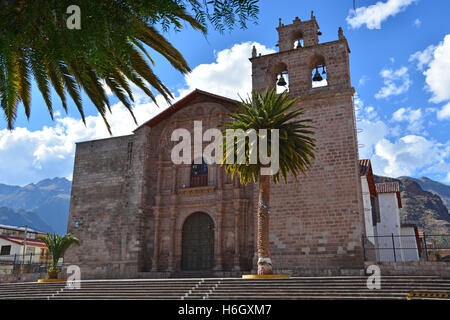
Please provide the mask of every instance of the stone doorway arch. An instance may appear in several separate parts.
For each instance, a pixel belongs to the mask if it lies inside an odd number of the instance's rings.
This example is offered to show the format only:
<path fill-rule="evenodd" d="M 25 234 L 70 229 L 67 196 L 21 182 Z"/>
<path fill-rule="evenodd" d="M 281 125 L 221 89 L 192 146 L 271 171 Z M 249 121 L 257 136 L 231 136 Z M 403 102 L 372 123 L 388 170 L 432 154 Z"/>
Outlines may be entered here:
<path fill-rule="evenodd" d="M 181 270 L 209 270 L 213 268 L 214 264 L 214 223 L 212 219 L 208 214 L 201 212 L 197 212 L 190 215 L 184 222 L 182 232 L 182 257 Z"/>

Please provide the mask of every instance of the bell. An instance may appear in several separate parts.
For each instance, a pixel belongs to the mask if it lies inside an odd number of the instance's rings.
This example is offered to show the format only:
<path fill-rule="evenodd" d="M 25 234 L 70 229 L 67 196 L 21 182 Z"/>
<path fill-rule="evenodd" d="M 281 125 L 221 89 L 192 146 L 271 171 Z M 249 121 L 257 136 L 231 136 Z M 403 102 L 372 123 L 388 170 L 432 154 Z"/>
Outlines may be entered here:
<path fill-rule="evenodd" d="M 318 70 L 318 68 L 316 68 L 316 71 L 314 75 L 312 80 L 316 82 L 319 82 L 323 80 L 323 79 Z"/>
<path fill-rule="evenodd" d="M 280 77 L 277 83 L 278 86 L 282 86 L 283 87 L 287 85 L 287 84 L 283 76 L 284 75 L 280 75 Z"/>
<path fill-rule="evenodd" d="M 322 69 L 322 74 L 326 74 L 325 66 L 322 66 L 323 70 Z"/>

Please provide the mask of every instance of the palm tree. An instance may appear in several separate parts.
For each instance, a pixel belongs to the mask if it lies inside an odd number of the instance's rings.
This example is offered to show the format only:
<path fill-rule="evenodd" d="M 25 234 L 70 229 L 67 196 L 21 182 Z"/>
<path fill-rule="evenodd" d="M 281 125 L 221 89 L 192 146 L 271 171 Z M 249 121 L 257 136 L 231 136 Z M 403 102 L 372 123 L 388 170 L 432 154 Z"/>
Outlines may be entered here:
<path fill-rule="evenodd" d="M 46 245 L 49 251 L 50 256 L 52 260 L 51 266 L 47 269 L 49 279 L 57 279 L 59 271 L 58 268 L 58 262 L 60 258 L 63 258 L 66 251 L 71 245 L 76 245 L 80 246 L 81 244 L 79 239 L 69 234 L 67 234 L 61 237 L 60 235 L 56 234 L 47 234 L 46 237 L 38 236 L 37 238 L 43 241 Z"/>
<path fill-rule="evenodd" d="M 72 98 L 84 122 L 85 118 L 81 97 L 82 88 L 102 116 L 110 133 L 110 127 L 105 117 L 110 105 L 105 89 L 106 85 L 112 92 L 129 110 L 135 121 L 130 102 L 134 100 L 128 81 L 132 82 L 156 102 L 151 87 L 168 101 L 172 98 L 172 94 L 153 71 L 148 62 L 154 65 L 148 49 L 161 55 L 177 70 L 183 74 L 189 72 L 190 68 L 180 52 L 167 41 L 158 30 L 166 31 L 170 29 L 181 30 L 185 24 L 206 34 L 208 21 L 221 32 L 227 27 L 231 29 L 236 23 L 245 28 L 247 19 L 255 19 L 258 12 L 257 0 L 231 0 L 225 6 L 221 0 L 208 1 L 188 0 L 104 0 L 86 1 L 58 0 L 0 0 L 0 107 L 4 113 L 8 128 L 12 130 L 17 116 L 19 102 L 23 103 L 25 114 L 29 119 L 31 112 L 31 80 L 34 79 L 43 97 L 51 117 L 53 120 L 53 108 L 50 90 L 52 86 L 61 101 L 63 109 L 67 112 L 66 92 Z M 67 9 L 75 3 L 80 9 L 80 29 L 70 29 L 67 25 L 68 20 L 74 14 Z"/>
<path fill-rule="evenodd" d="M 224 128 L 228 129 L 248 131 L 254 129 L 257 133 L 259 139 L 266 137 L 269 157 L 278 156 L 279 170 L 269 175 L 263 175 L 260 171 L 269 165 L 262 164 L 259 158 L 256 164 L 250 160 L 250 141 L 245 141 L 245 163 L 236 164 L 236 156 L 232 159 L 231 148 L 227 148 L 225 142 L 223 162 L 226 172 L 232 175 L 238 175 L 241 183 L 245 185 L 252 181 L 259 182 L 259 195 L 257 215 L 257 241 L 258 263 L 258 274 L 272 274 L 272 265 L 270 257 L 269 234 L 270 182 L 279 183 L 281 176 L 286 184 L 288 174 L 292 174 L 296 180 L 300 173 L 305 174 L 306 170 L 311 166 L 311 162 L 314 157 L 315 140 L 310 136 L 314 134 L 310 125 L 311 120 L 302 118 L 303 112 L 302 108 L 292 108 L 298 99 L 289 99 L 287 91 L 278 95 L 275 89 L 270 91 L 266 90 L 263 94 L 253 91 L 251 97 L 238 103 L 239 110 L 228 115 L 232 119 L 224 124 Z M 279 135 L 279 146 L 278 155 L 271 154 L 272 136 L 259 131 L 261 129 L 278 129 Z M 233 142 L 234 154 L 238 153 L 240 148 L 238 143 Z M 252 144 L 251 148 L 257 147 L 256 143 Z M 227 159 L 233 160 L 231 165 Z M 222 132 L 226 136 L 226 130 Z"/>

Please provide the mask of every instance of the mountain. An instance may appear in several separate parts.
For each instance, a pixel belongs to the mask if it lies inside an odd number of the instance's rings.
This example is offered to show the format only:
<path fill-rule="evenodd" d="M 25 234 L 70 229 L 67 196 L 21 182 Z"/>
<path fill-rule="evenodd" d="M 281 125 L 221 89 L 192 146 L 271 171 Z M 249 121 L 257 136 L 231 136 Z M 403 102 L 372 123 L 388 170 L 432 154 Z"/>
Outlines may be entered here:
<path fill-rule="evenodd" d="M 15 210 L 22 210 L 34 213 L 39 219 L 51 227 L 55 233 L 65 234 L 67 230 L 67 225 L 69 210 L 71 186 L 71 182 L 64 178 L 55 178 L 53 179 L 46 179 L 34 184 L 30 184 L 23 187 L 0 184 L 0 207 L 6 207 Z M 29 226 L 41 231 L 37 226 Z M 15 224 L 5 222 L 2 224 Z M 0 213 L 0 220 L 2 216 Z"/>
<path fill-rule="evenodd" d="M 409 177 L 392 178 L 379 176 L 374 176 L 376 183 L 398 181 L 400 186 L 402 205 L 401 217 L 402 223 L 413 223 L 418 225 L 419 229 L 424 231 L 428 234 L 450 234 L 450 216 L 448 208 L 444 203 L 439 194 L 426 190 L 422 187 L 421 182 L 426 181 L 428 189 L 432 186 L 435 188 L 440 187 L 439 192 L 446 192 L 450 187 L 427 178 L 422 178 L 418 179 Z"/>
<path fill-rule="evenodd" d="M 443 202 L 446 206 L 449 211 L 450 211 L 450 186 L 439 182 L 434 181 L 426 177 L 416 178 L 410 178 L 415 181 L 421 186 L 423 190 L 429 191 L 435 194 L 439 195 Z"/>
<path fill-rule="evenodd" d="M 37 231 L 48 232 L 52 233 L 54 231 L 52 227 L 41 219 L 39 217 L 35 212 L 28 211 L 21 209 L 14 210 L 9 208 L 4 207 L 0 207 L 0 224 L 5 225 L 9 225 L 22 227 L 28 225 L 32 229 Z"/>

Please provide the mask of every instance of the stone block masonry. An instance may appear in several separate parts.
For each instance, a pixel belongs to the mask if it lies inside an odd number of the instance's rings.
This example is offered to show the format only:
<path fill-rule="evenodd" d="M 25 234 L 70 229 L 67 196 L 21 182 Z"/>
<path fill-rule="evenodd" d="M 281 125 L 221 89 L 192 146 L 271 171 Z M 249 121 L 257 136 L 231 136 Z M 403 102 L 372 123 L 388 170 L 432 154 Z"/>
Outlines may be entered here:
<path fill-rule="evenodd" d="M 194 121 L 202 121 L 203 129 L 219 128 L 227 113 L 237 109 L 236 101 L 197 89 L 136 129 L 133 134 L 121 137 L 78 143 L 76 149 L 68 231 L 81 239 L 82 247 L 71 247 L 67 252 L 65 262 L 80 265 L 83 278 L 111 278 L 189 276 L 214 276 L 248 273 L 256 266 L 256 204 L 258 200 L 258 186 L 253 184 L 243 186 L 236 177 L 232 178 L 218 165 L 207 165 L 207 177 L 202 185 L 195 185 L 192 179 L 194 172 L 192 164 L 175 165 L 170 157 L 175 142 L 170 140 L 174 129 L 183 128 L 192 133 Z M 274 268 L 295 275 L 319 275 L 360 274 L 364 267 L 361 236 L 365 233 L 361 186 L 358 165 L 358 153 L 349 66 L 349 48 L 341 29 L 335 42 L 319 43 L 317 22 L 313 15 L 309 21 L 294 20 L 292 24 L 278 26 L 280 52 L 259 57 L 254 48 L 251 60 L 253 89 L 262 91 L 274 87 L 280 74 L 288 76 L 290 97 L 298 99 L 296 107 L 305 109 L 303 117 L 310 118 L 315 129 L 316 157 L 310 170 L 296 181 L 290 176 L 287 184 L 271 185 L 270 242 Z M 319 67 L 326 72 L 326 86 L 314 87 L 311 74 Z"/>

